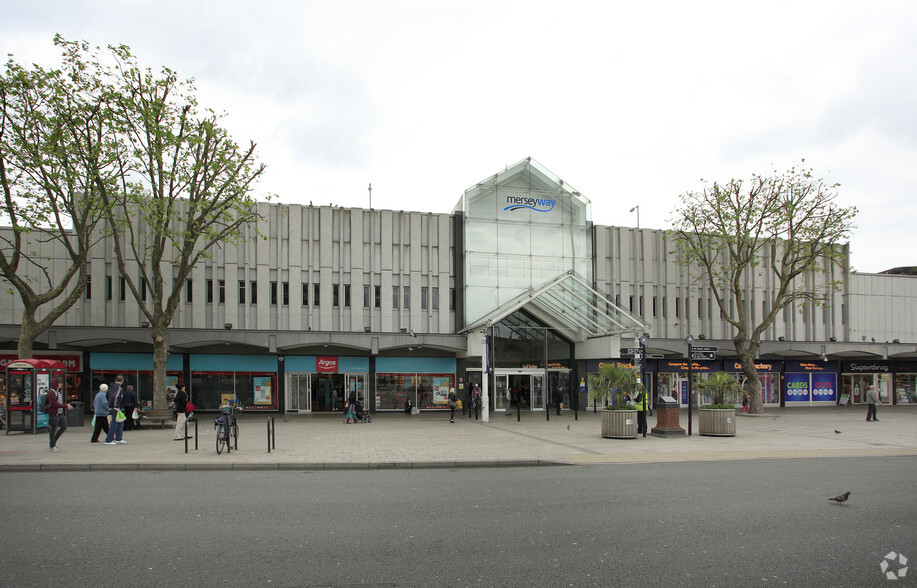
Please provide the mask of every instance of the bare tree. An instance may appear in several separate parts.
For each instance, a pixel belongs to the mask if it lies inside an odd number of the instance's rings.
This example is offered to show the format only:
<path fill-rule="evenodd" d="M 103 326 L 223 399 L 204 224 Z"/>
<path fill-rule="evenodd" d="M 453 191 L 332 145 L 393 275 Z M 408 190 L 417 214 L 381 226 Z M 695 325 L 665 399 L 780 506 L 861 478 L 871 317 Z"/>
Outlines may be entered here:
<path fill-rule="evenodd" d="M 19 358 L 32 358 L 34 341 L 82 296 L 88 280 L 87 259 L 91 244 L 99 235 L 96 230 L 104 216 L 97 186 L 112 184 L 115 161 L 119 147 L 108 119 L 109 104 L 98 79 L 86 74 L 80 56 L 80 46 L 55 37 L 54 43 L 63 49 L 62 68 L 48 70 L 36 65 L 29 69 L 9 60 L 0 83 L 0 183 L 3 191 L 3 208 L 0 215 L 11 227 L 0 234 L 0 275 L 18 294 L 24 305 L 18 349 Z M 54 249 L 66 252 L 66 258 L 57 260 L 47 252 Z"/>
<path fill-rule="evenodd" d="M 753 175 L 749 181 L 733 179 L 724 184 L 715 183 L 699 192 L 688 192 L 680 196 L 681 204 L 675 212 L 668 238 L 675 244 L 680 265 L 689 272 L 696 271 L 710 287 L 723 316 L 735 329 L 733 341 L 750 389 L 752 414 L 763 412 L 760 380 L 754 363 L 765 331 L 774 321 L 779 312 L 791 304 L 820 305 L 841 285 L 831 270 L 836 266 L 846 269 L 847 253 L 843 243 L 848 240 L 857 208 L 836 205 L 838 184 L 828 184 L 823 179 L 813 177 L 811 169 L 792 169 L 767 176 Z M 761 319 L 756 324 L 749 311 L 746 287 L 757 274 L 768 274 L 773 287 Z"/>

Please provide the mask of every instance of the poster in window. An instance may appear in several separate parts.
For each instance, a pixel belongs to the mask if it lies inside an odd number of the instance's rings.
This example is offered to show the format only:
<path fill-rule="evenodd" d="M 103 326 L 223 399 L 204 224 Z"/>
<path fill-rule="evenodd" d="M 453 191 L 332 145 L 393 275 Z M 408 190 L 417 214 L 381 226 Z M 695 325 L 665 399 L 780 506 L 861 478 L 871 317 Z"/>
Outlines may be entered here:
<path fill-rule="evenodd" d="M 447 377 L 433 377 L 433 404 L 446 404 L 448 401 L 448 396 L 451 382 L 451 378 Z"/>
<path fill-rule="evenodd" d="M 268 376 L 262 377 L 253 377 L 254 393 L 254 404 L 259 405 L 270 405 L 272 402 L 272 392 L 271 388 L 272 382 L 272 377 Z"/>

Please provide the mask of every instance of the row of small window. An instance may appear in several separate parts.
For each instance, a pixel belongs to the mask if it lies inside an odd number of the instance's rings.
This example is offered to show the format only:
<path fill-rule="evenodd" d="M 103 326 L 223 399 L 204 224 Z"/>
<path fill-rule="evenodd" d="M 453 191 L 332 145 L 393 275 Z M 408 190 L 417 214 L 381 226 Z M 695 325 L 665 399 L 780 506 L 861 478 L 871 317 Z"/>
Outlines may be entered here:
<path fill-rule="evenodd" d="M 271 305 L 281 304 L 287 306 L 290 302 L 290 290 L 288 282 L 271 281 L 269 291 Z M 206 303 L 225 303 L 225 280 L 217 280 L 207 279 L 206 284 Z M 332 306 L 336 307 L 343 306 L 349 308 L 351 304 L 351 285 L 332 284 Z M 411 309 L 411 286 L 393 286 L 392 308 Z M 439 287 L 421 287 L 421 310 L 439 310 Z M 363 308 L 381 308 L 381 286 L 363 286 Z M 310 284 L 302 283 L 302 305 L 308 307 L 311 293 L 312 306 L 320 306 L 320 283 Z M 257 282 L 239 280 L 238 303 L 245 304 L 247 284 L 250 303 L 257 304 L 258 300 Z M 189 279 L 186 283 L 185 292 L 186 302 L 194 302 L 194 281 Z M 112 276 L 107 276 L 106 285 L 106 300 L 112 300 L 114 282 Z M 120 277 L 119 300 L 126 300 L 127 287 L 125 278 Z M 147 300 L 147 285 L 145 279 L 140 280 L 140 294 L 142 302 Z M 87 281 L 85 298 L 90 301 L 92 293 L 91 276 Z M 455 310 L 455 290 L 450 288 L 450 310 Z"/>
<path fill-rule="evenodd" d="M 682 307 L 684 310 L 684 318 L 689 318 L 689 299 L 685 297 L 683 307 L 681 298 L 675 298 L 675 318 L 682 318 Z M 697 319 L 704 319 L 704 304 L 702 299 L 697 299 Z M 823 319 L 826 323 L 831 321 L 831 312 L 830 305 L 823 305 Z M 667 297 L 662 297 L 661 316 L 666 318 L 668 314 Z M 643 296 L 638 296 L 639 316 L 644 317 L 644 301 Z M 652 301 L 652 317 L 659 316 L 657 309 L 657 297 L 653 296 Z M 762 316 L 766 316 L 770 310 L 767 301 L 762 301 L 761 308 Z M 629 312 L 635 312 L 635 296 L 631 295 L 629 299 Z M 713 316 L 712 300 L 707 298 L 707 316 Z M 809 307 L 803 307 L 803 321 L 809 321 Z M 747 308 L 751 309 L 751 319 L 755 321 L 754 306 L 754 300 L 752 300 Z M 793 310 L 789 307 L 785 307 L 783 311 L 785 320 Z M 846 324 L 846 315 L 843 304 L 841 308 L 842 323 Z M 620 296 L 616 295 L 615 303 L 620 309 Z M 723 310 L 718 307 L 720 319 L 724 318 Z M 730 308 L 734 303 L 730 299 Z"/>

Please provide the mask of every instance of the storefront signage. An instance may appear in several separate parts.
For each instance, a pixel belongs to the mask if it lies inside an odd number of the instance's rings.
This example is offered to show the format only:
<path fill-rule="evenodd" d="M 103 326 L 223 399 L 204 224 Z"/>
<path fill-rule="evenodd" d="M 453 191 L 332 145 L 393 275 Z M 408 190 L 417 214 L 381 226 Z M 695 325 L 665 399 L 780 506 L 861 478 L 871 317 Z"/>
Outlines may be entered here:
<path fill-rule="evenodd" d="M 684 360 L 659 360 L 657 364 L 657 369 L 659 373 L 670 372 L 688 372 L 688 361 Z M 719 371 L 722 365 L 720 361 L 705 362 L 697 361 L 691 361 L 691 371 L 697 373 Z"/>
<path fill-rule="evenodd" d="M 59 355 L 35 353 L 32 359 L 42 359 L 62 362 L 69 372 L 78 372 L 82 371 L 81 363 L 82 355 Z M 5 369 L 10 362 L 14 361 L 19 357 L 15 354 L 0 354 L 0 370 Z"/>
<path fill-rule="evenodd" d="M 316 372 L 327 372 L 336 373 L 338 368 L 338 357 L 316 357 Z"/>
<path fill-rule="evenodd" d="M 837 375 L 834 373 L 813 373 L 811 377 L 812 389 L 812 401 L 827 401 L 836 402 L 837 398 Z"/>
<path fill-rule="evenodd" d="M 785 367 L 785 372 L 803 372 L 807 373 L 816 372 L 837 372 L 839 368 L 839 363 L 835 361 L 786 361 Z"/>
<path fill-rule="evenodd" d="M 783 361 L 774 361 L 770 362 L 755 362 L 755 369 L 759 372 L 779 372 L 783 371 Z M 736 373 L 741 373 L 743 370 L 742 363 L 738 361 L 725 362 L 725 371 Z"/>
<path fill-rule="evenodd" d="M 846 365 L 844 371 L 847 373 L 888 373 L 890 370 L 890 366 L 884 363 L 874 362 L 863 363 L 859 362 L 851 362 Z"/>
<path fill-rule="evenodd" d="M 808 402 L 810 399 L 809 391 L 810 381 L 810 375 L 807 373 L 787 373 L 785 376 L 785 399 L 787 403 L 792 402 Z"/>
<path fill-rule="evenodd" d="M 522 208 L 526 208 L 538 212 L 548 212 L 552 210 L 556 202 L 554 199 L 510 196 L 506 196 L 506 200 L 507 206 L 503 209 L 506 211 L 514 211 Z"/>
<path fill-rule="evenodd" d="M 268 405 L 272 404 L 272 377 L 268 376 L 263 377 L 253 377 L 254 395 L 254 404 L 259 405 Z"/>

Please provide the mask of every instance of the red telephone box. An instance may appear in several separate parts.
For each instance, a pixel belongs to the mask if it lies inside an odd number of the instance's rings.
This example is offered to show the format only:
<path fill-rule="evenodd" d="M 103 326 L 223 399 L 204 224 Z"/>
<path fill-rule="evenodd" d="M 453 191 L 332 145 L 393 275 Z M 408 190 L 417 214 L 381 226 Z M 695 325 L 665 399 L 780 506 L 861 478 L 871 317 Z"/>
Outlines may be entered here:
<path fill-rule="evenodd" d="M 38 406 L 55 381 L 66 382 L 67 368 L 62 362 L 46 359 L 17 359 L 7 364 L 6 371 L 7 396 L 4 404 L 7 434 L 14 430 L 36 434 L 38 428 L 48 427 L 49 418 L 47 414 L 38 411 Z"/>

